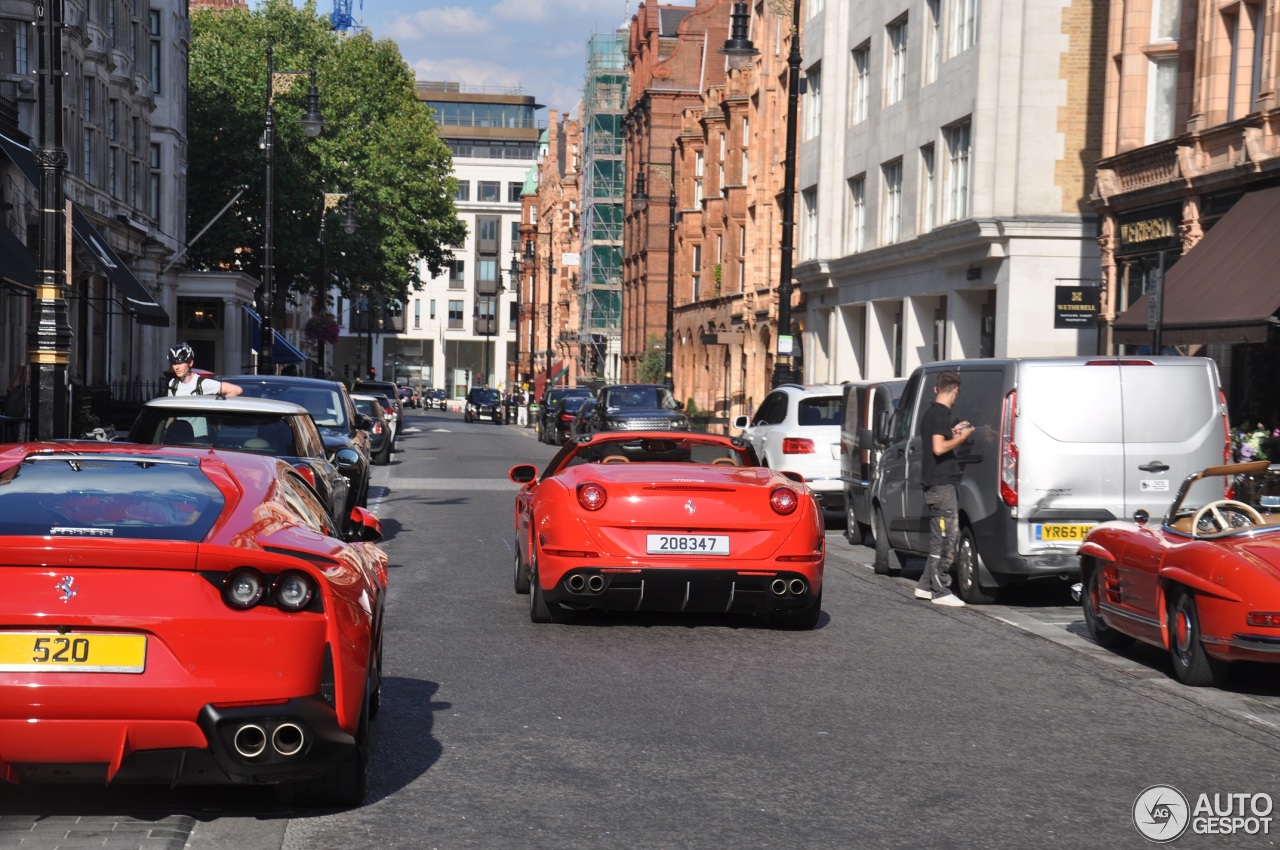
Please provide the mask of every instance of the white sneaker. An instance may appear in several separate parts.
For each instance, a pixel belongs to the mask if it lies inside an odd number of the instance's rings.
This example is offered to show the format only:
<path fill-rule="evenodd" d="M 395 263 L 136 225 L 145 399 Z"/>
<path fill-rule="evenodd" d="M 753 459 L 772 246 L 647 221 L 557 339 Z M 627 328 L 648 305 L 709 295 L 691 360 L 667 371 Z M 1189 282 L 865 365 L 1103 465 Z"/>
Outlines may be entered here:
<path fill-rule="evenodd" d="M 944 595 L 933 598 L 932 601 L 935 604 L 950 607 L 965 607 L 966 603 L 958 597 L 949 593 Z"/>
<path fill-rule="evenodd" d="M 917 587 L 914 591 L 914 595 L 916 599 L 933 600 L 933 595 L 931 591 L 924 590 Z"/>

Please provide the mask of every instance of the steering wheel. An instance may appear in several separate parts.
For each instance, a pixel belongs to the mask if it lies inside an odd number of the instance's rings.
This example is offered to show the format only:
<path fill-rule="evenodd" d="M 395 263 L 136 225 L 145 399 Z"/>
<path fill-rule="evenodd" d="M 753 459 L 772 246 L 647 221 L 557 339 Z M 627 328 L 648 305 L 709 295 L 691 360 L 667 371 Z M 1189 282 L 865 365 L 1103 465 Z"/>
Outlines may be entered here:
<path fill-rule="evenodd" d="M 1216 531 L 1205 533 L 1220 533 L 1234 529 L 1247 527 L 1251 525 L 1264 525 L 1265 521 L 1259 512 L 1250 505 L 1232 499 L 1221 499 L 1206 504 L 1194 514 L 1191 525 L 1193 537 L 1199 537 L 1199 524 L 1208 514 L 1217 526 Z M 1226 514 L 1234 515 L 1235 521 L 1228 520 Z M 1239 520 L 1246 520 L 1242 524 Z"/>

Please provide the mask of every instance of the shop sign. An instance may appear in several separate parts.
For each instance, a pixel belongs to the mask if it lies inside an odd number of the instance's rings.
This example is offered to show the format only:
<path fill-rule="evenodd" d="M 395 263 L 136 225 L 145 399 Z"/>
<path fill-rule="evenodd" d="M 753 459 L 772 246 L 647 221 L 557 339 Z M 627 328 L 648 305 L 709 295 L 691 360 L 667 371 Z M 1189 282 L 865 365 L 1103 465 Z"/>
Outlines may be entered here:
<path fill-rule="evenodd" d="M 1100 288 L 1096 286 L 1066 286 L 1060 285 L 1055 287 L 1055 329 L 1082 329 L 1096 328 L 1100 305 Z"/>
<path fill-rule="evenodd" d="M 1141 211 L 1117 218 L 1117 233 L 1118 239 L 1116 253 L 1121 255 L 1152 252 L 1177 246 L 1180 241 L 1181 208 L 1176 206 Z"/>

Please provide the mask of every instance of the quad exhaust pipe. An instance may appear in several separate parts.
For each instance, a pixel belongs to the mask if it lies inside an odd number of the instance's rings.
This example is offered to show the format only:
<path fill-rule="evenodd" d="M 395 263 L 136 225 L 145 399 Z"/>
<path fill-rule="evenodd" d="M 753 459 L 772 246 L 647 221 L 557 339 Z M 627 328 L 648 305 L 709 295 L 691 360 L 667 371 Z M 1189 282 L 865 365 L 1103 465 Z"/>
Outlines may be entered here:
<path fill-rule="evenodd" d="M 269 736 L 262 726 L 252 723 L 246 723 L 237 728 L 232 739 L 234 749 L 242 758 L 251 759 L 261 756 L 266 750 L 269 742 L 275 753 L 286 758 L 298 755 L 303 749 L 306 743 L 306 735 L 301 726 L 292 722 L 286 722 L 276 726 Z"/>

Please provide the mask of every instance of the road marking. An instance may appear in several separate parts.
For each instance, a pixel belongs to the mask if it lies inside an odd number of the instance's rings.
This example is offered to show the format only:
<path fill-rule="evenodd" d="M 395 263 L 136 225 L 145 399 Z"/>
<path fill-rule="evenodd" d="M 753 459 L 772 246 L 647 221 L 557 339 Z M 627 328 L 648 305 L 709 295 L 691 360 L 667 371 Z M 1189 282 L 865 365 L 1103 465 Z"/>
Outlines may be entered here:
<path fill-rule="evenodd" d="M 396 478 L 393 489 L 397 492 L 410 490 L 429 491 L 448 490 L 455 491 L 517 491 L 521 486 L 507 479 L 450 479 L 424 478 Z"/>

